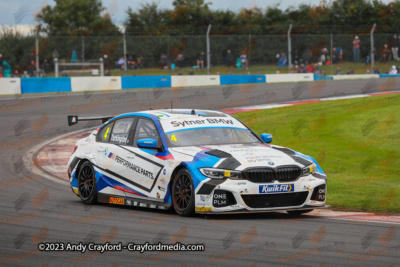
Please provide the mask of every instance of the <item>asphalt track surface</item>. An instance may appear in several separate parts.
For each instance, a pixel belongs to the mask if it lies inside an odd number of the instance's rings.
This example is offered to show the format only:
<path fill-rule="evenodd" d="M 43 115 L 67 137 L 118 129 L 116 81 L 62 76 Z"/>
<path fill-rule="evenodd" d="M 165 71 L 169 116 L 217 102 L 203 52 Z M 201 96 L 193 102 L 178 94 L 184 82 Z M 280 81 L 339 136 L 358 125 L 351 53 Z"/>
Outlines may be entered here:
<path fill-rule="evenodd" d="M 399 90 L 399 80 L 390 79 L 347 81 L 327 81 L 308 83 L 271 84 L 174 89 L 128 90 L 111 93 L 99 92 L 92 93 L 9 96 L 0 98 L 0 155 L 1 159 L 0 188 L 0 264 L 18 266 L 90 265 L 115 266 L 157 265 L 164 266 L 219 266 L 223 265 L 264 266 L 282 265 L 295 266 L 398 266 L 400 257 L 400 226 L 396 224 L 351 221 L 309 216 L 292 217 L 284 213 L 272 213 L 181 218 L 173 213 L 155 210 L 104 205 L 86 206 L 72 193 L 69 187 L 32 174 L 21 161 L 23 155 L 34 146 L 58 135 L 95 125 L 83 123 L 68 128 L 67 114 L 78 114 L 83 116 L 117 114 L 147 109 L 150 101 L 153 108 L 169 107 L 172 99 L 174 108 L 187 108 L 222 109 L 239 106 L 296 101 L 317 98 Z M 205 244 L 206 252 L 147 252 L 143 253 L 123 251 L 106 253 L 90 252 L 40 252 L 37 248 L 39 242 L 106 243 L 161 243 Z"/>

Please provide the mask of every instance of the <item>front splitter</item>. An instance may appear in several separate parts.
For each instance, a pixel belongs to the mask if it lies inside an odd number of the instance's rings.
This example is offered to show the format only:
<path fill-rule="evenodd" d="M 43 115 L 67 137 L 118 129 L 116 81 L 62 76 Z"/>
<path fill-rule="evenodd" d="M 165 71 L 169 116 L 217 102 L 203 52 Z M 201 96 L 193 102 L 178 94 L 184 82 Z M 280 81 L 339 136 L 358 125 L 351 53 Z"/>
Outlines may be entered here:
<path fill-rule="evenodd" d="M 278 212 L 295 211 L 300 210 L 319 209 L 326 209 L 331 207 L 330 205 L 318 206 L 313 206 L 305 205 L 304 207 L 298 208 L 275 209 L 265 210 L 248 210 L 244 209 L 229 211 L 218 212 L 216 211 L 196 211 L 197 214 L 232 214 L 251 213 L 259 213 L 274 212 Z"/>

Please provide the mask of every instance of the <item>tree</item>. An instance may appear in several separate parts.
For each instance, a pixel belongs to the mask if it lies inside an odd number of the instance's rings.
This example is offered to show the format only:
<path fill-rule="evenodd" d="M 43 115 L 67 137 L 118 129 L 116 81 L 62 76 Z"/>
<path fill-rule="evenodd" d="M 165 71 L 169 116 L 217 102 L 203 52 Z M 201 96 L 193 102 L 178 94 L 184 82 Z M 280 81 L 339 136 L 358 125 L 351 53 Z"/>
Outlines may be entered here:
<path fill-rule="evenodd" d="M 130 7 L 127 11 L 128 18 L 125 24 L 127 28 L 127 33 L 130 35 L 165 35 L 170 33 L 169 25 L 171 20 L 170 17 L 170 12 L 166 10 L 161 10 L 156 3 L 146 4 L 142 4 L 140 9 L 134 13 Z"/>
<path fill-rule="evenodd" d="M 108 15 L 101 16 L 101 12 L 104 10 L 100 0 L 55 0 L 56 4 L 53 8 L 47 4 L 37 16 L 38 21 L 43 23 L 47 26 L 42 28 L 50 35 L 95 35 L 111 35 L 120 34 L 117 27 L 112 22 Z"/>
<path fill-rule="evenodd" d="M 209 24 L 212 23 L 212 13 L 209 7 L 210 3 L 205 3 L 204 0 L 174 0 L 173 4 L 174 8 L 171 12 L 171 16 L 172 20 L 171 23 L 176 25 L 180 25 L 183 31 L 187 34 L 204 34 L 206 31 Z"/>

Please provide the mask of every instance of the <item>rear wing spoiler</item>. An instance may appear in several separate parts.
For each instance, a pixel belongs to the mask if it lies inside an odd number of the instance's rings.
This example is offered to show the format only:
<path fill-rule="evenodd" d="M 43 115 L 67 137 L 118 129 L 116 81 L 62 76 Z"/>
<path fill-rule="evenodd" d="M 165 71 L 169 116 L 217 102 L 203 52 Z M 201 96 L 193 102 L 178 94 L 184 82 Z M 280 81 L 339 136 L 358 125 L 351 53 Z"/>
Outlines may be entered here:
<path fill-rule="evenodd" d="M 115 116 L 107 116 L 89 117 L 80 117 L 76 115 L 68 115 L 68 126 L 71 126 L 76 124 L 80 121 L 84 121 L 101 120 L 103 124 L 104 123 L 108 121 L 110 119 L 114 117 Z"/>

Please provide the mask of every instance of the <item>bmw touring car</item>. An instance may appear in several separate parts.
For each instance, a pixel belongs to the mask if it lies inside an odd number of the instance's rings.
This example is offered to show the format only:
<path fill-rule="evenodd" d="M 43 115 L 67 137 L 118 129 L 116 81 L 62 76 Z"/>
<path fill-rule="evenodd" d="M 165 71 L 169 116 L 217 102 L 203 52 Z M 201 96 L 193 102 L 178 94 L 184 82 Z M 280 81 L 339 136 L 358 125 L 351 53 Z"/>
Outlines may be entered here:
<path fill-rule="evenodd" d="M 103 124 L 87 137 L 78 141 L 68 164 L 68 175 L 72 190 L 85 204 L 103 203 L 159 209 L 174 209 L 180 216 L 191 216 L 197 213 L 234 213 L 286 211 L 292 214 L 299 214 L 326 207 L 327 178 L 317 162 L 311 157 L 281 146 L 271 145 L 272 135 L 266 133 L 259 136 L 243 123 L 231 115 L 219 111 L 171 109 L 127 113 L 114 117 L 103 117 L 81 118 L 75 115 L 68 116 L 68 122 L 70 126 L 84 120 L 102 120 Z"/>

